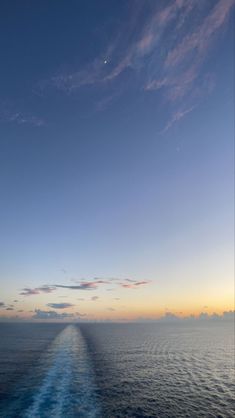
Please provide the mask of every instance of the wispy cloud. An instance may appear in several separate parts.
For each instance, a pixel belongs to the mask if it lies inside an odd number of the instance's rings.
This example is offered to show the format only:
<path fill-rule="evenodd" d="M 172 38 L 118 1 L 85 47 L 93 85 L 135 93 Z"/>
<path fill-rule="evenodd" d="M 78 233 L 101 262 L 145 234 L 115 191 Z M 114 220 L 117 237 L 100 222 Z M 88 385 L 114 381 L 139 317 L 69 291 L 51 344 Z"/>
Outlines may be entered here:
<path fill-rule="evenodd" d="M 45 122 L 40 118 L 39 117 L 28 114 L 24 114 L 20 112 L 16 112 L 18 113 L 9 114 L 6 116 L 4 120 L 7 122 L 17 123 L 19 125 L 31 125 L 36 127 L 40 127 L 45 125 Z"/>
<path fill-rule="evenodd" d="M 90 298 L 92 299 L 90 300 L 95 301 L 99 299 L 99 297 L 98 296 L 94 296 Z"/>
<path fill-rule="evenodd" d="M 214 36 L 220 28 L 224 23 L 228 16 L 231 9 L 234 4 L 234 0 L 219 0 L 215 5 L 209 14 L 206 16 L 201 25 L 197 26 L 197 29 L 186 35 L 173 49 L 168 52 L 167 57 L 165 63 L 166 68 L 171 68 L 176 66 L 183 62 L 188 56 L 192 57 L 192 53 L 195 53 L 194 58 L 194 62 L 200 62 L 207 52 L 211 42 Z"/>
<path fill-rule="evenodd" d="M 150 74 L 148 81 L 144 88 L 149 91 L 162 90 L 165 100 L 171 103 L 172 109 L 170 118 L 162 132 L 166 132 L 174 124 L 182 119 L 195 108 L 202 98 L 211 93 L 215 85 L 215 77 L 213 83 L 208 83 L 208 79 L 213 79 L 213 74 L 205 74 L 202 70 L 214 42 L 220 31 L 230 14 L 231 10 L 235 3 L 234 0 L 218 0 L 202 19 L 202 23 L 197 23 L 196 19 L 191 17 L 192 26 L 186 31 L 179 31 L 175 41 L 168 49 L 157 72 Z M 194 1 L 189 1 L 190 7 L 186 10 L 182 24 L 187 21 L 187 13 L 191 14 L 192 10 L 198 8 L 198 4 Z"/>
<path fill-rule="evenodd" d="M 164 88 L 166 92 L 166 97 L 171 101 L 175 101 L 178 99 L 183 99 L 194 87 L 201 74 L 200 70 L 207 56 L 211 45 L 223 24 L 225 23 L 234 4 L 234 0 L 219 0 L 208 14 L 204 18 L 201 24 L 192 25 L 192 29 L 188 31 L 185 35 L 179 35 L 174 45 L 168 51 L 163 61 L 163 65 L 160 72 L 163 76 L 152 77 L 145 86 L 146 90 L 154 90 Z M 194 7 L 197 7 L 195 2 Z"/>
<path fill-rule="evenodd" d="M 97 282 L 111 283 L 112 282 L 119 282 L 124 280 L 127 281 L 134 281 L 133 279 L 117 277 L 104 277 L 106 278 L 98 277 L 94 277 L 94 279 L 93 280 Z"/>
<path fill-rule="evenodd" d="M 41 127 L 45 125 L 45 121 L 41 118 L 29 112 L 16 109 L 18 106 L 12 103 L 1 101 L 0 104 L 0 122 L 10 123 L 14 123 L 18 125 L 30 125 L 36 127 Z"/>
<path fill-rule="evenodd" d="M 145 285 L 151 283 L 148 281 L 139 281 L 135 282 L 126 284 L 128 283 L 123 283 L 119 284 L 122 286 L 120 287 L 131 289 L 135 289 L 143 285 Z"/>
<path fill-rule="evenodd" d="M 133 2 L 128 22 L 122 22 L 119 26 L 118 34 L 104 49 L 103 54 L 83 68 L 66 73 L 57 74 L 41 84 L 42 89 L 51 87 L 69 94 L 86 87 L 99 86 L 104 92 L 104 96 L 98 102 L 97 109 L 101 110 L 105 108 L 122 88 L 122 75 L 129 73 L 129 83 L 125 83 L 125 91 L 133 78 L 133 73 L 138 83 L 137 89 L 142 90 L 143 94 L 156 94 L 157 99 L 162 95 L 162 103 L 168 106 L 169 119 L 163 132 L 167 132 L 172 125 L 181 120 L 198 105 L 200 97 L 210 93 L 214 84 L 207 87 L 205 80 L 209 75 L 202 70 L 213 44 L 231 13 L 235 0 L 216 0 L 212 2 L 198 2 L 198 0 L 172 0 L 166 3 L 157 2 Z M 106 91 L 112 87 L 112 93 L 107 95 Z"/>
<path fill-rule="evenodd" d="M 192 107 L 187 108 L 176 111 L 172 114 L 169 120 L 164 128 L 161 132 L 162 133 L 164 133 L 168 131 L 174 123 L 179 121 L 183 118 L 189 113 L 192 112 L 195 107 L 196 106 L 192 106 Z"/>

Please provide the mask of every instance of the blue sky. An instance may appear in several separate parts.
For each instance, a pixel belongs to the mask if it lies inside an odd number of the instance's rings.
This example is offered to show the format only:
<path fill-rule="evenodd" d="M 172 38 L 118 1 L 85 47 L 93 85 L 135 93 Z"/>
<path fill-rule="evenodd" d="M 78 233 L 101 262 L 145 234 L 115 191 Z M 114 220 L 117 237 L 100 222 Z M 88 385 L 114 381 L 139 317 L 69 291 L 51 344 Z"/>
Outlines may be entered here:
<path fill-rule="evenodd" d="M 126 318 L 138 316 L 157 316 L 169 309 L 173 312 L 198 313 L 206 306 L 209 311 L 231 309 L 233 304 L 233 169 L 234 107 L 233 103 L 234 53 L 233 34 L 234 0 L 222 0 L 118 1 L 103 1 L 96 2 L 75 1 L 65 2 L 3 1 L 1 5 L 0 44 L 1 55 L 0 142 L 1 238 L 0 243 L 3 316 L 7 307 L 12 307 L 12 315 L 30 316 L 35 309 L 46 310 L 59 304 L 64 296 L 73 307 L 63 306 L 63 313 L 78 311 L 90 318 Z M 70 288 L 85 283 L 95 284 L 81 290 Z M 53 290 L 48 292 L 44 286 L 52 286 Z M 25 288 L 33 290 L 22 296 Z"/>

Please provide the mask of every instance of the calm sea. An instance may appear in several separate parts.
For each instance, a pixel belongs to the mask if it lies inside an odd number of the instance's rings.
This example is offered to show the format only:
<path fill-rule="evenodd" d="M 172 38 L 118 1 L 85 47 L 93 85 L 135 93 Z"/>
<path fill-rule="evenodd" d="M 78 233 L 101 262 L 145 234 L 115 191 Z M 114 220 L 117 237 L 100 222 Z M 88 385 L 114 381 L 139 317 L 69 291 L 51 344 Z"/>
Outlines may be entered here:
<path fill-rule="evenodd" d="M 209 321 L 199 322 L 193 323 L 117 324 L 48 324 L 4 323 L 0 324 L 0 418 L 35 418 L 64 417 L 98 418 L 187 417 L 191 418 L 210 417 L 234 417 L 234 334 L 233 323 L 229 322 Z"/>

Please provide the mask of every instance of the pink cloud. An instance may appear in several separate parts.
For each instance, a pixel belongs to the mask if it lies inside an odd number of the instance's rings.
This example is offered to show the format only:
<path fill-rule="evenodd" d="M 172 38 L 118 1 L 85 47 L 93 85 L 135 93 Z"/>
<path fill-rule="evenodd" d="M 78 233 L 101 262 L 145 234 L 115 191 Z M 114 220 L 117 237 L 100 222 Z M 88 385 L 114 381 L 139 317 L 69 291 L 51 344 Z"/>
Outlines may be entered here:
<path fill-rule="evenodd" d="M 147 284 L 151 283 L 148 281 L 139 281 L 137 282 L 131 283 L 125 284 L 127 283 L 121 283 L 121 287 L 130 289 L 134 289 L 139 288 L 137 287 Z"/>
<path fill-rule="evenodd" d="M 96 110 L 103 110 L 126 89 L 127 83 L 119 84 L 117 89 L 114 83 L 127 69 L 131 73 L 136 73 L 136 79 L 140 80 L 140 87 L 147 91 L 161 90 L 163 101 L 169 103 L 170 107 L 168 111 L 171 115 L 164 131 L 188 114 L 198 103 L 199 98 L 210 92 L 205 87 L 205 80 L 202 75 L 201 69 L 207 57 L 209 51 L 217 35 L 225 23 L 235 2 L 235 0 L 216 0 L 211 2 L 212 8 L 197 0 L 171 0 L 162 9 L 159 2 L 154 2 L 150 7 L 146 7 L 141 4 L 131 10 L 128 22 L 121 26 L 115 39 L 110 42 L 103 54 L 85 67 L 70 73 L 52 77 L 48 84 L 67 93 L 73 92 L 84 86 L 98 85 L 102 88 L 106 95 L 99 99 Z M 112 82 L 114 87 L 110 95 L 106 93 Z M 209 85 L 213 88 L 213 82 Z M 141 12 L 147 10 L 146 14 Z"/>
<path fill-rule="evenodd" d="M 150 47 L 153 41 L 154 37 L 155 36 L 151 33 L 147 34 L 138 42 L 138 46 L 137 44 L 139 50 L 144 51 Z"/>
<path fill-rule="evenodd" d="M 176 65 L 186 58 L 187 55 L 192 53 L 193 50 L 196 50 L 198 55 L 204 54 L 208 47 L 212 39 L 212 38 L 219 28 L 223 25 L 227 18 L 232 7 L 234 6 L 235 2 L 234 0 L 220 0 L 213 9 L 211 13 L 205 18 L 203 23 L 196 31 L 191 34 L 187 35 L 173 50 L 169 51 L 165 64 L 166 67 L 171 67 Z"/>

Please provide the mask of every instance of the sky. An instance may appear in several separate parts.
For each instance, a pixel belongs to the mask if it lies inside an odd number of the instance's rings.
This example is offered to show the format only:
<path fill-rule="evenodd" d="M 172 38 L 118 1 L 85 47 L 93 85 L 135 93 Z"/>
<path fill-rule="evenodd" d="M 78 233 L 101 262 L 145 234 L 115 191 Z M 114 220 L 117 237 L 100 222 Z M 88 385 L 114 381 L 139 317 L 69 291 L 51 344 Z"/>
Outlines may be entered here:
<path fill-rule="evenodd" d="M 173 315 L 180 317 L 226 312 L 234 309 L 234 191 L 234 81 L 234 0 L 138 0 L 62 1 L 2 0 L 0 7 L 0 49 L 1 53 L 0 102 L 0 319 L 123 321 L 156 318 Z"/>

